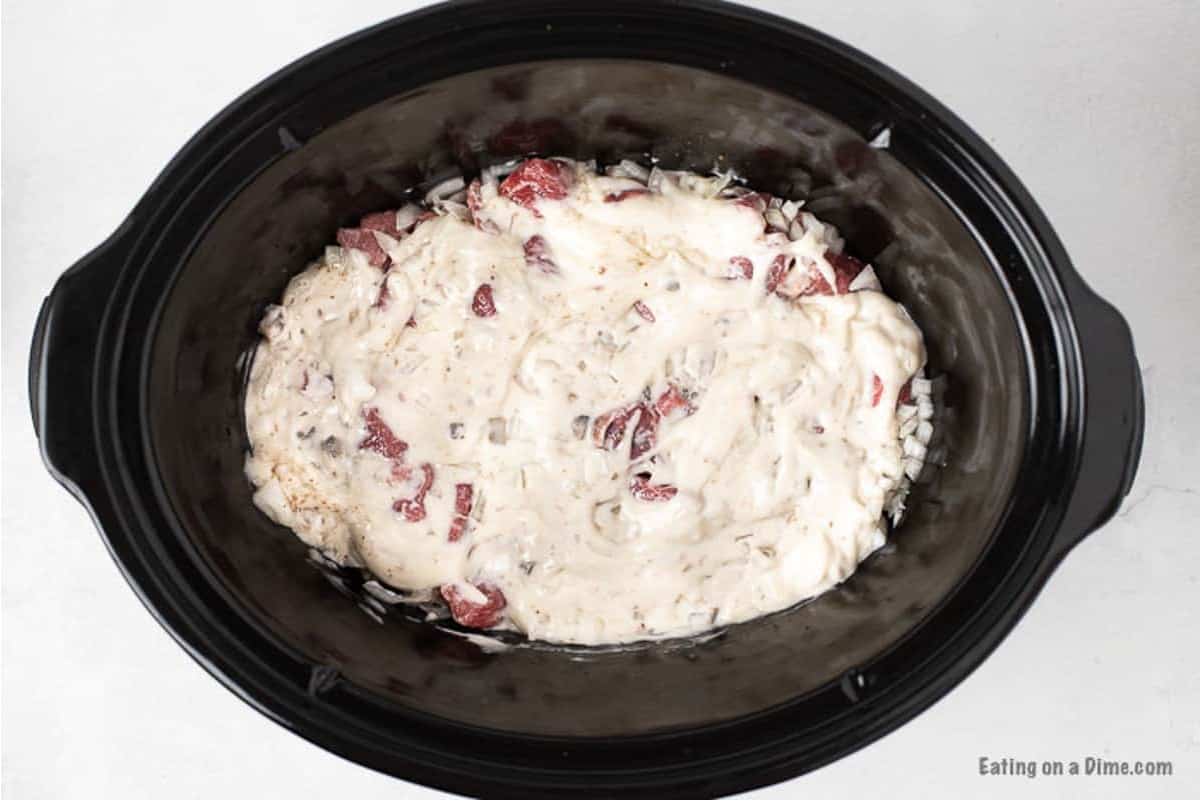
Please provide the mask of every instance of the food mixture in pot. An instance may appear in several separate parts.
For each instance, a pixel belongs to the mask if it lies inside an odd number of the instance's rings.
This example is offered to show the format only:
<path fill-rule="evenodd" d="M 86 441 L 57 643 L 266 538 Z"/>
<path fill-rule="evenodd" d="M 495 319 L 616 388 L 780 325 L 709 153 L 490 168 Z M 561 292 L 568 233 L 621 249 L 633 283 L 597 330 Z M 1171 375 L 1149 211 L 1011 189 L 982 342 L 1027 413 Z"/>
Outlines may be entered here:
<path fill-rule="evenodd" d="M 789 607 L 842 581 L 885 540 L 885 517 L 898 518 L 911 480 L 920 472 L 932 428 L 921 333 L 901 306 L 883 294 L 872 268 L 845 254 L 837 232 L 801 207 L 733 184 L 729 175 L 703 176 L 622 162 L 604 171 L 564 159 L 530 159 L 435 188 L 424 204 L 368 215 L 289 285 L 280 304 L 267 309 L 244 408 L 251 449 L 245 466 L 261 510 L 339 563 L 362 567 L 413 598 L 442 599 L 457 622 L 470 628 L 510 628 L 542 640 L 596 645 L 686 635 Z"/>

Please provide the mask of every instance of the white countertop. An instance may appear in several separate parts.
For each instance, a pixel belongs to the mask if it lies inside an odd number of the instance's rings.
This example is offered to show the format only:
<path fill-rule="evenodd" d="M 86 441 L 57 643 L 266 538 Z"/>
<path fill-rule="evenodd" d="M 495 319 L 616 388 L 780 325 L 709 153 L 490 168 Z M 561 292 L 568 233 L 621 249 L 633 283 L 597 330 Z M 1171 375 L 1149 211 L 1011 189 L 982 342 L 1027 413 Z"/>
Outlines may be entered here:
<path fill-rule="evenodd" d="M 1136 485 L 1119 515 L 1070 554 L 1016 630 L 978 670 L 941 702 L 898 731 L 825 769 L 751 795 L 758 797 L 813 796 L 1029 796 L 1180 797 L 1200 793 L 1200 487 L 1193 449 L 1200 438 L 1200 266 L 1200 2 L 873 2 L 755 2 L 858 46 L 908 76 L 962 116 L 1005 158 L 1047 212 L 1086 281 L 1119 307 L 1133 326 L 1148 397 L 1145 449 Z M 158 626 L 121 579 L 84 512 L 42 469 L 29 419 L 25 385 L 28 343 L 37 308 L 61 271 L 110 233 L 177 149 L 218 110 L 259 79 L 322 44 L 420 4 L 406 2 L 306 3 L 258 0 L 196 4 L 55 2 L 5 3 L 3 26 L 3 621 L 3 792 L 6 797 L 445 797 L 440 793 L 380 775 L 320 750 L 268 721 L 209 678 Z M 1079 760 L 1087 758 L 1172 760 L 1174 777 L 980 777 L 978 759 Z"/>

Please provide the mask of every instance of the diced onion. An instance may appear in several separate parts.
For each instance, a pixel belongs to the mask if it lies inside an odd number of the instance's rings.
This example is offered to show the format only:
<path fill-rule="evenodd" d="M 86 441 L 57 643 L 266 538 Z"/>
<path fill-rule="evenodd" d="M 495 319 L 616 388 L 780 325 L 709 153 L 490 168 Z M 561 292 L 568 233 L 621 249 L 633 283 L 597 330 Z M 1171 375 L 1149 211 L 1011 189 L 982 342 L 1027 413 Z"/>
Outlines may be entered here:
<path fill-rule="evenodd" d="M 872 266 L 867 264 L 851 282 L 847 288 L 852 292 L 864 290 L 881 291 L 881 285 Z"/>
<path fill-rule="evenodd" d="M 445 180 L 436 185 L 425 194 L 425 202 L 432 205 L 438 201 L 444 200 L 464 189 L 466 185 L 463 177 L 460 175 Z"/>

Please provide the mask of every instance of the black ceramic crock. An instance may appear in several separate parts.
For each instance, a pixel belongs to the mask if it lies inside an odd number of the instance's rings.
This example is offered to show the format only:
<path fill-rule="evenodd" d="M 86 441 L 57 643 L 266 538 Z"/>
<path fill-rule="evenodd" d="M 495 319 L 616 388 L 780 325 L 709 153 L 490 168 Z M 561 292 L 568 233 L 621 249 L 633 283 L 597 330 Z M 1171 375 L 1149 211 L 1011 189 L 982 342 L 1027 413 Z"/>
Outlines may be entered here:
<path fill-rule="evenodd" d="M 235 101 L 186 145 L 112 237 L 65 273 L 43 305 L 29 365 L 34 420 L 47 467 L 90 511 L 128 581 L 158 620 L 205 669 L 270 718 L 333 752 L 396 776 L 463 793 L 494 795 L 715 795 L 769 784 L 818 767 L 876 739 L 930 706 L 980 663 L 1014 625 L 1064 554 L 1112 515 L 1133 480 L 1144 425 L 1139 372 L 1128 327 L 1114 309 L 1086 288 L 1040 210 L 998 157 L 951 112 L 887 67 L 809 28 L 744 8 L 708 2 L 509 2 L 441 5 L 379 25 L 303 58 Z M 310 567 L 300 542 L 254 509 L 243 473 L 242 370 L 262 310 L 344 225 L 441 178 L 531 151 L 605 160 L 647 153 L 677 168 L 733 167 L 759 188 L 808 198 L 811 210 L 838 223 L 855 255 L 873 261 L 887 290 L 905 303 L 926 334 L 931 373 L 947 377 L 935 422 L 942 466 L 925 470 L 907 519 L 849 581 L 811 603 L 732 628 L 710 640 L 608 651 L 531 646 L 490 653 L 442 628 L 397 614 L 378 625 Z"/>

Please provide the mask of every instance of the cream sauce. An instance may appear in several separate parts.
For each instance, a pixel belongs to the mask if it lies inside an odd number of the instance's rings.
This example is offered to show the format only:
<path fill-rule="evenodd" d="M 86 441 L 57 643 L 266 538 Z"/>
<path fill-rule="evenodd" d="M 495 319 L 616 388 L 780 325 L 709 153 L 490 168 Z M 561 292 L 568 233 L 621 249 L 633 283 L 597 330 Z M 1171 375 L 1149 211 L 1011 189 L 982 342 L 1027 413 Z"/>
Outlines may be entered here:
<path fill-rule="evenodd" d="M 607 203 L 605 197 L 641 184 L 574 166 L 567 196 L 522 206 L 499 194 L 495 179 L 482 184 L 475 219 L 449 204 L 402 239 L 376 237 L 392 262 L 386 274 L 361 251 L 336 248 L 295 279 L 265 320 L 245 403 L 252 452 L 245 465 L 261 510 L 343 563 L 363 565 L 387 583 L 406 590 L 451 586 L 469 600 L 481 602 L 480 584 L 500 588 L 506 603 L 502 625 L 551 642 L 606 643 L 691 634 L 787 607 L 838 584 L 884 542 L 883 509 L 905 472 L 896 411 L 899 391 L 925 362 L 921 334 L 902 308 L 876 289 L 789 299 L 765 289 L 775 257 L 795 258 L 792 283 L 803 269 L 818 270 L 832 287 L 837 279 L 824 253 L 842 246 L 834 230 L 805 213 L 802 238 L 764 233 L 762 213 L 678 176 L 658 177 L 654 191 Z M 607 430 L 595 418 L 643 401 L 682 397 L 688 404 L 662 415 L 653 438 L 633 443 L 638 414 L 632 414 L 615 449 L 596 446 Z M 398 460 L 364 447 L 370 409 L 407 448 Z M 433 469 L 420 520 L 412 520 L 393 505 L 418 496 L 426 464 Z M 481 318 L 471 308 L 481 285 L 489 285 L 496 313 Z M 456 523 L 456 486 L 471 485 L 470 513 Z M 527 264 L 525 244 L 534 235 L 543 238 L 545 259 Z M 730 277 L 734 258 L 750 259 L 753 278 Z M 675 489 L 667 499 L 646 500 L 658 487 Z"/>

